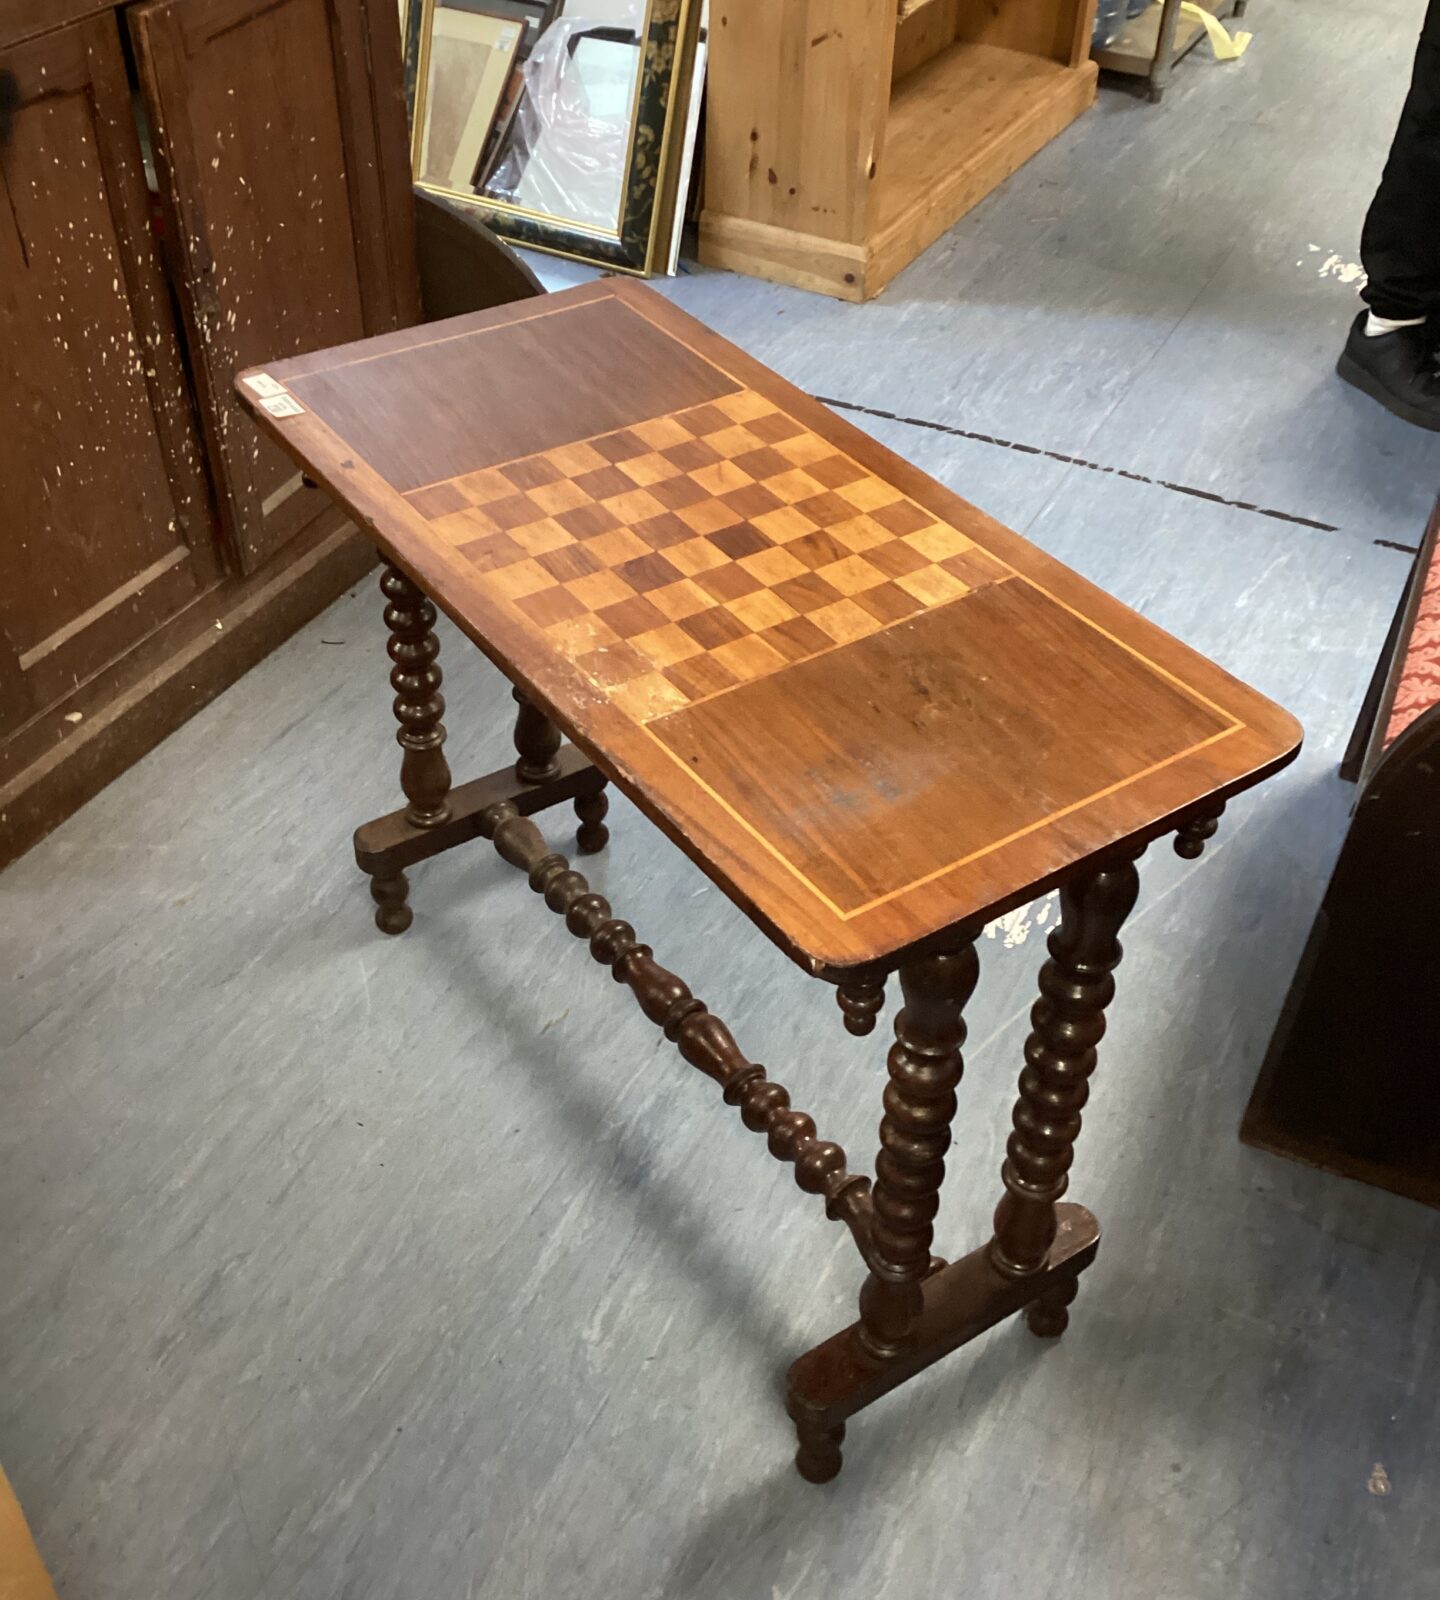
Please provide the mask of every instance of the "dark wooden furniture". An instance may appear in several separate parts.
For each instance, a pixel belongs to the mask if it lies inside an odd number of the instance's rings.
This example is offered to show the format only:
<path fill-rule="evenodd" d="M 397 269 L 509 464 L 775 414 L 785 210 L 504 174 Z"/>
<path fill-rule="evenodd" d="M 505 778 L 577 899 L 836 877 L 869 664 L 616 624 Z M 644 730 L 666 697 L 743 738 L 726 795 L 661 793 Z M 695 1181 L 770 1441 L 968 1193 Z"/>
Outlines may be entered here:
<path fill-rule="evenodd" d="M 740 1114 L 851 1233 L 867 1269 L 857 1322 L 796 1361 L 788 1379 L 802 1474 L 818 1482 L 837 1473 L 846 1418 L 984 1329 L 1022 1308 L 1037 1335 L 1057 1336 L 1099 1237 L 1093 1216 L 1062 1198 L 1144 848 L 1169 832 L 1183 855 L 1198 855 L 1228 797 L 1286 764 L 1299 746 L 1292 718 L 901 460 L 642 287 L 615 281 L 267 367 L 239 382 L 263 426 L 371 532 L 382 551 L 406 809 L 359 828 L 355 842 L 387 932 L 410 924 L 404 868 L 474 836 L 487 837 Z M 873 1185 L 765 1073 L 528 820 L 563 799 L 576 801 L 582 853 L 604 844 L 605 783 L 614 782 L 805 970 L 836 985 L 850 1031 L 871 1030 L 892 972 L 902 989 Z M 949 1266 L 930 1253 L 982 925 L 1058 884 L 1064 912 L 1041 977 L 992 1240 Z M 513 680 L 520 703 L 517 768 L 451 787 L 433 623 L 437 604 Z"/>
<path fill-rule="evenodd" d="M 1240 1137 L 1251 1144 L 1440 1207 L 1440 1061 L 1436 1049 L 1435 1009 L 1440 1000 L 1440 506 L 1437 502 L 1340 772 L 1360 781 L 1354 814 L 1245 1115 Z"/>
<path fill-rule="evenodd" d="M 0 135 L 0 245 L 5 293 L 0 298 L 0 466 L 8 504 L 0 530 L 0 865 L 19 854 L 369 568 L 374 552 L 245 416 L 232 393 L 237 367 L 415 323 L 420 318 L 395 0 L 154 0 L 126 7 L 73 0 L 0 0 L 0 95 L 15 107 Z"/>
<path fill-rule="evenodd" d="M 1415 719 L 1440 700 L 1440 501 L 1437 497 L 1370 681 L 1340 767 L 1341 778 L 1362 782 L 1373 775 L 1386 751 Z"/>
<path fill-rule="evenodd" d="M 475 213 L 417 187 L 414 194 L 416 234 L 422 304 L 425 321 L 435 321 L 511 303 L 545 293 L 539 279 L 510 246 L 483 224 Z"/>

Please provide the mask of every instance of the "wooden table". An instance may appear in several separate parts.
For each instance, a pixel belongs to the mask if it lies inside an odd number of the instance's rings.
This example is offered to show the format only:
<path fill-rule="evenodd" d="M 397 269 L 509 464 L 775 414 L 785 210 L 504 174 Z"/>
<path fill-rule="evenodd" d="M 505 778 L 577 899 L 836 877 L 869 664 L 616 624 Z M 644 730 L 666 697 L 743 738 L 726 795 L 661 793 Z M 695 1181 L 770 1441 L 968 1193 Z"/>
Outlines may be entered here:
<path fill-rule="evenodd" d="M 358 829 L 355 846 L 387 933 L 410 925 L 405 867 L 477 836 L 489 838 L 655 1022 L 853 1237 L 867 1270 L 856 1322 L 793 1363 L 788 1390 L 802 1475 L 819 1482 L 839 1472 L 845 1419 L 938 1358 L 1019 1309 L 1037 1335 L 1057 1337 L 1100 1232 L 1088 1211 L 1062 1199 L 1121 950 L 1116 933 L 1138 895 L 1136 860 L 1153 839 L 1173 832 L 1181 855 L 1198 856 L 1227 798 L 1287 764 L 1299 748 L 1300 728 L 1286 713 L 892 454 L 642 286 L 614 281 L 279 363 L 238 381 L 257 419 L 369 532 L 381 549 L 406 808 Z M 737 1045 L 728 1031 L 543 838 L 528 816 L 572 799 L 583 853 L 605 845 L 606 781 L 614 782 L 797 963 L 835 986 L 851 1033 L 871 1031 L 893 971 L 901 989 L 873 1186 Z M 983 925 L 1058 885 L 1063 909 L 1041 977 L 991 1240 L 951 1265 L 930 1253 Z M 514 682 L 517 766 L 453 788 L 444 752 L 435 604 Z"/>

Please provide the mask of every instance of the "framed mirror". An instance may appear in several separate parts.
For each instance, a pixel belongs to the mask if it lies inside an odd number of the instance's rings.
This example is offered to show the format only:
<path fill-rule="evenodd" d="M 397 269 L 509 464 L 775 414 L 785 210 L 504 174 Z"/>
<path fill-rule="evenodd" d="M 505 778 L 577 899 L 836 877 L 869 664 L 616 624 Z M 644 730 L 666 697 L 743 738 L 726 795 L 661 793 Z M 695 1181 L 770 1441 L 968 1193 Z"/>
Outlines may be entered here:
<path fill-rule="evenodd" d="M 517 243 L 625 271 L 647 274 L 672 260 L 682 198 L 679 191 L 694 136 L 702 55 L 698 49 L 703 0 L 400 0 L 412 134 L 412 169 L 417 186 L 476 208 L 491 228 Z"/>

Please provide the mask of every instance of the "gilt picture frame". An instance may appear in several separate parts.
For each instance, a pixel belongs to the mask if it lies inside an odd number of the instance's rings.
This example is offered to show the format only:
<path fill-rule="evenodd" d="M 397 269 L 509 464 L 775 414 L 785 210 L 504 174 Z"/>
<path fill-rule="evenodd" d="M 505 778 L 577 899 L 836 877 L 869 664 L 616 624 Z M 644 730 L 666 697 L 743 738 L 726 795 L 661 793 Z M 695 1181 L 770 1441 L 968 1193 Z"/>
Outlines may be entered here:
<path fill-rule="evenodd" d="M 460 184 L 442 184 L 416 178 L 417 188 L 440 194 L 474 213 L 498 234 L 517 244 L 619 271 L 646 276 L 668 264 L 670 236 L 676 211 L 686 120 L 693 91 L 703 0 L 645 0 L 643 27 L 635 29 L 636 79 L 618 182 L 619 200 L 613 226 L 587 222 L 482 193 Z M 435 39 L 435 12 L 444 9 L 444 0 L 409 0 L 406 34 L 406 86 L 412 125 L 412 159 L 418 164 L 421 132 L 429 125 L 426 101 L 431 86 L 431 54 Z M 484 0 L 460 0 L 465 9 L 484 7 Z"/>

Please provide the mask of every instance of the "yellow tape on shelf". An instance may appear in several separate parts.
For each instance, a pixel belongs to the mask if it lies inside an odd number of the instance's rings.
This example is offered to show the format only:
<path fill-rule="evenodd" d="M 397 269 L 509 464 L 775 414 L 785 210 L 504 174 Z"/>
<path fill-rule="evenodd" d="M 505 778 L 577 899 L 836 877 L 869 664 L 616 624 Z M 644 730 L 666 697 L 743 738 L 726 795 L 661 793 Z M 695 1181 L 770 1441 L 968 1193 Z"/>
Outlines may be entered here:
<path fill-rule="evenodd" d="M 1244 52 L 1253 37 L 1250 32 L 1238 31 L 1232 37 L 1214 14 L 1192 0 L 1182 0 L 1180 8 L 1182 14 L 1188 15 L 1199 21 L 1204 26 L 1216 59 L 1221 61 L 1238 59 Z"/>

